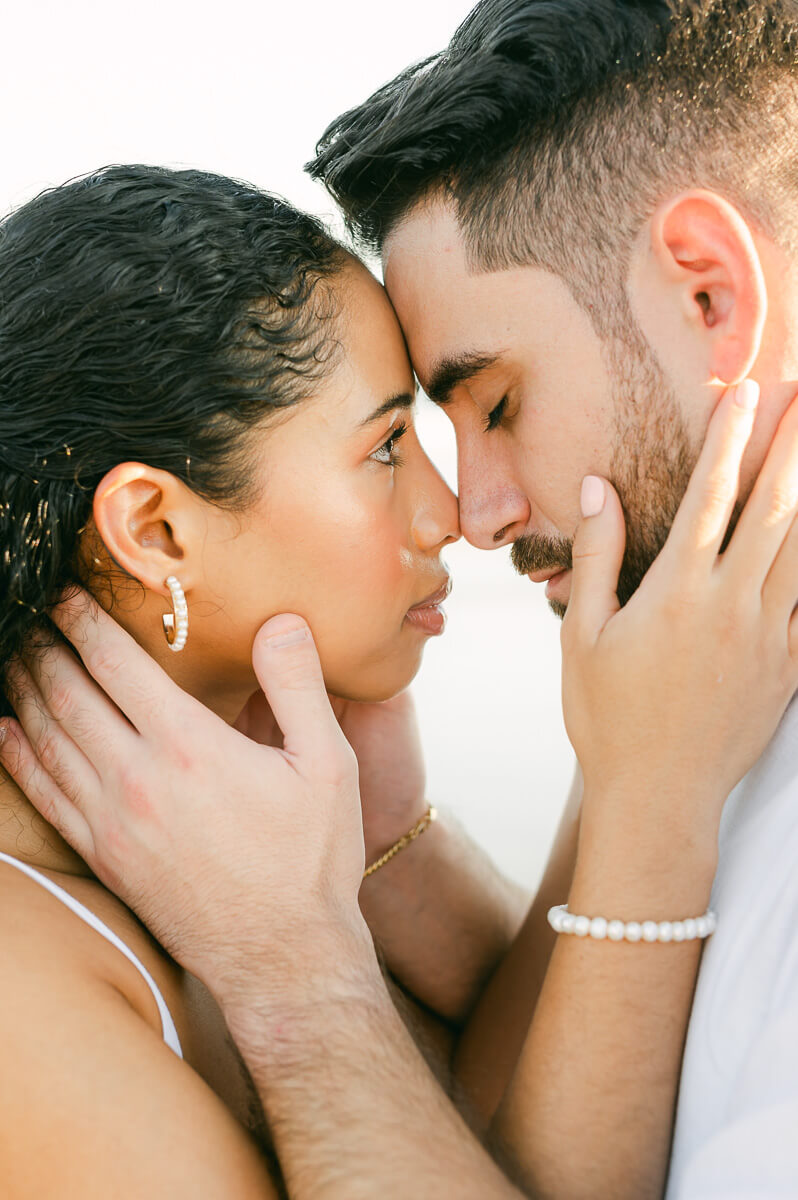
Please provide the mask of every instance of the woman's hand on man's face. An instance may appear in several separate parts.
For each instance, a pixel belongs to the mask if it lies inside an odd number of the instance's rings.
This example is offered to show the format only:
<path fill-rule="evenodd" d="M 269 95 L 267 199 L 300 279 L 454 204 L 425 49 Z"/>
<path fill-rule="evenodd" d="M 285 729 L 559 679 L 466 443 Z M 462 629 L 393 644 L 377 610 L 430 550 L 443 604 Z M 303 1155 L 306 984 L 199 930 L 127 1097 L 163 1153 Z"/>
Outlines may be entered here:
<path fill-rule="evenodd" d="M 729 544 L 720 553 L 737 500 L 742 459 L 753 428 L 758 390 L 751 380 L 724 393 L 711 420 L 701 455 L 665 546 L 629 603 L 620 611 L 615 591 L 624 549 L 624 518 L 616 493 L 605 481 L 587 481 L 583 494 L 588 512 L 575 537 L 572 592 L 562 631 L 564 656 L 563 691 L 566 725 L 585 776 L 586 817 L 591 794 L 634 797 L 636 820 L 649 812 L 669 819 L 649 822 L 659 838 L 670 828 L 675 837 L 705 835 L 714 844 L 723 801 L 764 750 L 798 684 L 798 451 L 798 399 L 787 410 Z"/>
<path fill-rule="evenodd" d="M 254 641 L 254 668 L 285 741 L 280 748 L 260 745 L 239 733 L 177 687 L 149 656 L 83 592 L 58 605 L 52 618 L 83 659 L 82 663 L 62 644 L 45 649 L 27 664 L 15 663 L 8 678 L 19 720 L 7 722 L 0 760 L 34 805 L 109 888 L 134 910 L 173 956 L 214 990 L 246 984 L 254 955 L 291 954 L 307 929 L 310 942 L 342 923 L 360 937 L 363 930 L 357 899 L 365 861 L 356 759 L 332 711 L 311 634 L 302 619 L 284 614 L 267 622 Z"/>

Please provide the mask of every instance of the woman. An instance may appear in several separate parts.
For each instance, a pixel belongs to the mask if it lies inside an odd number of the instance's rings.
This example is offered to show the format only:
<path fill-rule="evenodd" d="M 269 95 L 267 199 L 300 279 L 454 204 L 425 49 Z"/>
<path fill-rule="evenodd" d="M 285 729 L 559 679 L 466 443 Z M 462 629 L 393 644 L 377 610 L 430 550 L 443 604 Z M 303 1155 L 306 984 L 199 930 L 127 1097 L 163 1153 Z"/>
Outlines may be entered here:
<path fill-rule="evenodd" d="M 456 500 L 422 452 L 411 424 L 413 377 L 390 306 L 370 274 L 308 218 L 246 186 L 199 173 L 118 167 L 44 195 L 7 219 L 0 246 L 2 458 L 4 495 L 0 658 L 7 667 L 7 714 L 14 706 L 45 767 L 69 758 L 75 779 L 82 768 L 76 742 L 55 733 L 45 715 L 52 704 L 70 730 L 70 664 L 53 647 L 49 611 L 63 629 L 63 609 L 52 610 L 64 588 L 81 581 L 185 692 L 219 716 L 267 739 L 268 715 L 256 699 L 251 650 L 260 626 L 275 613 L 301 613 L 313 631 L 328 690 L 336 696 L 347 733 L 378 711 L 406 747 L 413 732 L 401 700 L 380 711 L 369 706 L 401 693 L 417 671 L 426 637 L 442 630 L 439 604 L 449 585 L 439 552 L 458 535 Z M 101 862 L 85 844 L 78 855 L 32 813 L 41 796 L 23 729 L 12 723 L 2 756 L 21 788 L 6 778 L 1 792 L 4 911 L 24 915 L 3 929 L 3 1026 L 16 1032 L 6 1060 L 7 1195 L 45 1195 L 81 1194 L 273 1195 L 275 1185 L 256 1146 L 267 1141 L 259 1107 L 212 986 L 212 972 L 189 970 L 208 951 L 200 939 L 188 952 L 178 919 L 156 942 L 94 874 Z M 678 1028 L 667 1044 L 673 1089 L 699 942 L 694 942 L 668 970 L 646 962 L 651 990 L 672 996 Z M 783 688 L 767 700 L 757 743 L 740 754 L 726 708 L 716 714 L 721 743 L 728 738 L 729 788 L 757 756 L 780 716 L 794 685 L 786 649 Z M 754 415 L 727 401 L 702 469 L 739 460 Z M 621 737 L 598 748 L 603 776 L 646 778 L 646 751 L 637 762 Z M 187 911 L 217 909 L 218 880 L 201 874 L 182 889 Z M 110 639 L 92 653 L 92 667 L 111 692 L 125 671 Z M 578 679 L 585 646 L 573 638 L 571 720 L 580 728 L 590 683 Z M 662 853 L 689 859 L 680 828 L 669 850 L 661 826 L 666 798 L 644 810 Z M 507 900 L 483 943 L 509 942 L 520 917 Z M 446 1013 L 462 1016 L 489 964 L 480 961 Z M 542 1002 L 532 1032 L 557 1056 L 550 1009 Z M 625 808 L 590 807 L 591 829 L 616 826 Z M 227 834 L 215 824 L 214 838 L 234 845 L 248 799 L 242 795 Z M 146 917 L 156 894 L 134 897 L 120 875 L 114 888 Z M 360 815 L 346 808 L 337 842 L 354 844 Z M 258 924 L 278 920 L 281 891 L 257 909 Z M 396 840 L 374 824 L 369 859 Z M 117 712 L 116 732 L 134 755 L 142 749 Z M 695 880 L 695 897 L 709 895 L 711 855 Z M 313 808 L 282 814 L 288 828 L 314 819 Z M 358 884 L 362 842 L 341 876 Z M 389 964 L 401 977 L 407 949 L 389 946 Z M 264 873 L 244 870 L 236 879 L 238 897 Z M 419 971 L 413 990 L 432 1007 L 436 1002 Z M 666 1088 L 658 1137 L 667 1146 L 669 1103 Z M 628 1084 L 632 1107 L 645 1093 L 645 1075 Z M 730 706 L 753 686 L 746 677 L 723 700 Z M 603 870 L 612 874 L 611 837 L 602 841 Z M 722 798 L 701 816 L 702 827 L 718 821 Z M 325 840 L 310 839 L 320 862 L 328 858 Z M 702 782 L 691 773 L 685 787 L 700 798 Z M 695 643 L 706 647 L 710 625 L 695 629 Z M 299 859 L 280 864 L 286 887 Z M 250 909 L 237 913 L 242 931 L 253 918 Z M 705 700 L 694 688 L 681 707 Z M 197 704 L 186 715 L 203 728 Z M 202 808 L 192 834 L 202 840 Z"/>

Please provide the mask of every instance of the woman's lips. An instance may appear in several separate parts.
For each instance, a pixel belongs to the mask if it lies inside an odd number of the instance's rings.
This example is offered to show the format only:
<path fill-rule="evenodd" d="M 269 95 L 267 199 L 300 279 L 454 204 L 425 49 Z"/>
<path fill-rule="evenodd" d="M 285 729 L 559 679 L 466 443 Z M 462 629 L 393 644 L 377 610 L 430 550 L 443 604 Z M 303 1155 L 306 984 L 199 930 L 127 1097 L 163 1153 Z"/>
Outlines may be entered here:
<path fill-rule="evenodd" d="M 451 578 L 447 578 L 444 584 L 435 592 L 423 601 L 409 609 L 406 615 L 406 620 L 411 624 L 432 636 L 438 636 L 443 633 L 446 623 L 446 615 L 440 606 L 451 592 Z"/>

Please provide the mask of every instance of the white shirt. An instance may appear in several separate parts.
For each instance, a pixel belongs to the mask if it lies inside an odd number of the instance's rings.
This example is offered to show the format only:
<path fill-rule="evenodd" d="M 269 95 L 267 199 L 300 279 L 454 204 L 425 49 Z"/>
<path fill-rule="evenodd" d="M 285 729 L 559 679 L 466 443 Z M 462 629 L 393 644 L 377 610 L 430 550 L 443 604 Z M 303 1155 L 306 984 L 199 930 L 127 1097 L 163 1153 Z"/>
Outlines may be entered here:
<path fill-rule="evenodd" d="M 768 1200 L 772 1197 L 798 1198 L 798 702 L 794 699 L 766 753 L 730 796 L 721 823 L 719 867 L 712 893 L 712 906 L 718 914 L 718 928 L 704 948 L 684 1058 L 667 1200 Z"/>

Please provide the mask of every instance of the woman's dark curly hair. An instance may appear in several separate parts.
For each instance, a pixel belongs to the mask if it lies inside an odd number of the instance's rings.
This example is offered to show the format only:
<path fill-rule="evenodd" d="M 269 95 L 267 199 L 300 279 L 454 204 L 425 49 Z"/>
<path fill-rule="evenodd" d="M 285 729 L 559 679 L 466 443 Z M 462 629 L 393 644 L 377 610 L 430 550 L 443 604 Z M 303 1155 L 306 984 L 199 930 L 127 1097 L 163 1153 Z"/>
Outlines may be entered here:
<path fill-rule="evenodd" d="M 342 270 L 348 255 L 316 220 L 248 184 L 198 171 L 175 171 L 145 166 L 113 166 L 44 193 L 0 221 L 0 669 L 48 624 L 46 613 L 66 587 L 79 581 L 78 549 L 90 519 L 95 488 L 114 464 L 133 459 L 170 472 L 209 502 L 240 509 L 254 499 L 245 432 L 270 414 L 306 398 L 331 366 L 338 342 L 326 326 L 336 311 L 329 289 L 318 286 Z M 0 715 L 11 713 L 5 691 L 0 688 Z"/>

